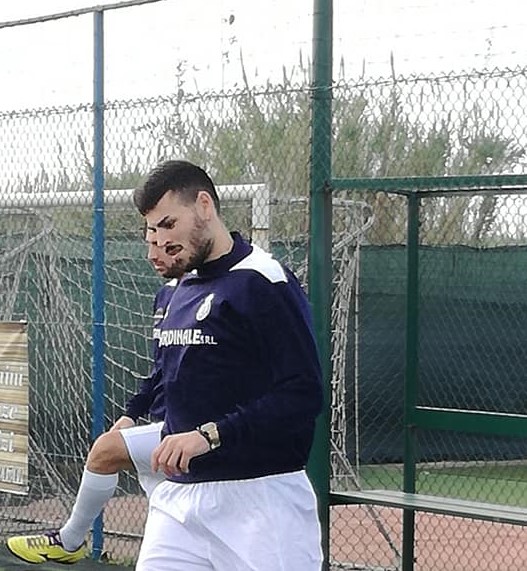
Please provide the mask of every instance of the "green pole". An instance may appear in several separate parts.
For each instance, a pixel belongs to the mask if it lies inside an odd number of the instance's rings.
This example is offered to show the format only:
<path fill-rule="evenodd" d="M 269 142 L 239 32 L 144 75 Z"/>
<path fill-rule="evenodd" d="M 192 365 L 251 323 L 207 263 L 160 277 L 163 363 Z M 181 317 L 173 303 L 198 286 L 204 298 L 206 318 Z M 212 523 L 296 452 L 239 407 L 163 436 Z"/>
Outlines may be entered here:
<path fill-rule="evenodd" d="M 314 0 L 313 31 L 313 75 L 311 108 L 312 112 L 310 176 L 310 233 L 309 256 L 309 295 L 313 307 L 315 328 L 322 366 L 325 394 L 325 403 L 323 411 L 318 419 L 314 444 L 308 468 L 309 475 L 317 493 L 322 531 L 322 547 L 324 554 L 324 570 L 329 569 L 329 531 L 330 449 L 331 363 L 331 296 L 332 274 L 331 248 L 332 228 L 331 165 L 331 130 L 332 46 L 333 4 L 332 0 Z"/>
<path fill-rule="evenodd" d="M 404 394 L 404 477 L 403 488 L 405 492 L 414 493 L 416 472 L 415 467 L 415 435 L 414 412 L 417 401 L 418 381 L 418 346 L 419 290 L 419 204 L 420 198 L 413 192 L 408 197 L 407 263 L 406 340 L 406 368 Z M 413 571 L 414 567 L 415 521 L 415 512 L 411 510 L 403 510 L 403 530 L 402 567 L 403 571 Z"/>

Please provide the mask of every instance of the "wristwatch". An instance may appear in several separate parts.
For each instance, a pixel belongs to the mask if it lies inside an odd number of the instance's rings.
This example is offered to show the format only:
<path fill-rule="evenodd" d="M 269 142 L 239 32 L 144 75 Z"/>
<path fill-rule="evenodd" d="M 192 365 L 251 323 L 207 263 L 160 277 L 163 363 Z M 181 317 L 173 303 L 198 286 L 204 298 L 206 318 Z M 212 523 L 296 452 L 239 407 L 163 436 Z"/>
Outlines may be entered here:
<path fill-rule="evenodd" d="M 208 422 L 204 424 L 197 427 L 196 430 L 206 439 L 209 444 L 211 450 L 218 448 L 221 444 L 220 438 L 218 430 L 216 423 L 212 422 Z"/>

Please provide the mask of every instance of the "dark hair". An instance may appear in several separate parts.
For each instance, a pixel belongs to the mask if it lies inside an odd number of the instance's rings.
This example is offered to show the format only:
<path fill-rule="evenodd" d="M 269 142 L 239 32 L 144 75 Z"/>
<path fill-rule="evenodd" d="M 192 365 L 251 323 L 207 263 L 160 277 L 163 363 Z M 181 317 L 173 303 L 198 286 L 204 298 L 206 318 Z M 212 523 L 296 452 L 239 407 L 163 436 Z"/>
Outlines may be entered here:
<path fill-rule="evenodd" d="M 211 196 L 217 212 L 220 212 L 220 202 L 214 184 L 208 174 L 201 168 L 189 162 L 180 160 L 168 160 L 155 167 L 150 173 L 143 184 L 135 189 L 133 196 L 134 203 L 141 214 L 145 215 L 153 209 L 168 191 L 177 192 L 185 203 L 195 202 L 199 191 L 205 191 Z"/>

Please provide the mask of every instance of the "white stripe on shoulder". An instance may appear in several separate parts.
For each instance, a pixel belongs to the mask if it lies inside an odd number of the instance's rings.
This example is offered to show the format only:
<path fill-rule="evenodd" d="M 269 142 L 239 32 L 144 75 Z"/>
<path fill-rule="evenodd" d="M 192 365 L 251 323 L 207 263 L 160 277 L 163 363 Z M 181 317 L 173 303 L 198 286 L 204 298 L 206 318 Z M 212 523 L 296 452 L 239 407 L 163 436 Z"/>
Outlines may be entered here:
<path fill-rule="evenodd" d="M 266 278 L 272 283 L 283 282 L 287 282 L 287 276 L 279 262 L 273 258 L 271 254 L 265 251 L 256 245 L 253 245 L 253 251 L 238 263 L 233 266 L 230 271 L 247 269 L 256 271 Z"/>

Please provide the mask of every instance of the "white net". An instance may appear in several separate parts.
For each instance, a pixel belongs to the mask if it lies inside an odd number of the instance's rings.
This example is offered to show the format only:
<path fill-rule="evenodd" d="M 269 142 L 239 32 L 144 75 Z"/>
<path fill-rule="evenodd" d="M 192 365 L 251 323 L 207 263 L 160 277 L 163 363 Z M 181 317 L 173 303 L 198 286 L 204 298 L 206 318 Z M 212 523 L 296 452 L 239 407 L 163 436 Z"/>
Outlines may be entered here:
<path fill-rule="evenodd" d="M 360 250 L 366 233 L 374 221 L 371 206 L 362 201 L 347 199 L 334 199 L 333 204 L 333 221 L 332 254 L 333 282 L 331 314 L 332 333 L 331 338 L 332 351 L 331 412 L 331 468 L 332 488 L 337 489 L 346 489 L 358 487 L 357 472 L 347 454 L 347 437 L 349 422 L 358 422 L 358 410 L 354 411 L 353 419 L 349 418 L 346 378 L 353 379 L 353 390 L 357 390 L 358 354 L 358 299 Z M 299 198 L 280 201 L 283 210 L 290 213 L 291 218 L 297 226 L 297 233 L 289 231 L 286 235 L 292 236 L 283 242 L 285 263 L 295 270 L 301 282 L 307 287 L 308 273 L 307 244 L 303 235 L 303 224 L 307 229 L 307 200 Z M 356 426 L 354 432 L 357 436 L 359 432 Z M 348 358 L 351 353 L 352 363 Z M 355 404 L 360 401 L 355 397 Z M 353 342 L 350 347 L 350 338 Z"/>
<path fill-rule="evenodd" d="M 364 202 L 348 200 L 335 201 L 333 212 L 334 216 L 334 226 L 332 251 L 333 261 L 333 293 L 331 313 L 332 333 L 332 364 L 331 453 L 332 485 L 334 489 L 349 489 L 351 478 L 353 487 L 357 485 L 355 471 L 347 454 L 348 416 L 348 407 L 346 375 L 348 366 L 353 373 L 349 375 L 353 380 L 353 390 L 357 390 L 358 352 L 358 340 L 359 330 L 358 317 L 360 250 L 367 230 L 373 223 L 373 214 L 370 206 Z M 353 417 L 354 423 L 358 422 L 358 411 L 356 407 Z M 347 357 L 351 349 L 353 363 L 348 363 Z M 353 343 L 350 349 L 349 345 L 350 337 Z M 354 402 L 358 403 L 359 399 L 355 397 Z M 360 434 L 357 429 L 354 434 Z"/>

